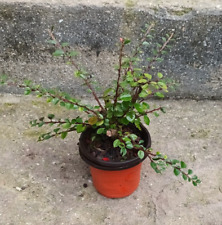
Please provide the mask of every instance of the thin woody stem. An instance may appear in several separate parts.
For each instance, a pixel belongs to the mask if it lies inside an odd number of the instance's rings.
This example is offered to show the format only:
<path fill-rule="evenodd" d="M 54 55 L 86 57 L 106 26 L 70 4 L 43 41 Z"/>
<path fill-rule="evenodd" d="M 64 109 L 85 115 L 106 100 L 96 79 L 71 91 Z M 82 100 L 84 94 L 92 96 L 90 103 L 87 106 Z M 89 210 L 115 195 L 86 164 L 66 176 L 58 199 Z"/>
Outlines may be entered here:
<path fill-rule="evenodd" d="M 87 79 L 83 79 L 85 83 L 89 88 L 91 90 L 94 97 L 98 104 L 104 113 L 105 111 L 105 110 L 96 94 L 93 88 Z M 62 49 L 64 49 L 56 39 L 51 30 L 48 30 L 50 36 L 52 40 L 54 40 L 56 42 L 56 46 Z M 71 61 L 71 57 L 69 55 L 68 58 L 69 58 L 71 63 L 74 65 L 77 70 L 80 70 L 76 63 L 72 60 Z"/>
<path fill-rule="evenodd" d="M 158 51 L 156 56 L 154 57 L 145 70 L 144 73 L 149 71 L 150 68 L 151 70 L 152 63 L 153 65 L 154 61 L 155 63 L 158 57 L 168 44 L 172 38 L 174 34 L 175 33 L 171 33 L 171 34 L 167 40 Z"/>
<path fill-rule="evenodd" d="M 68 103 L 73 104 L 71 105 L 75 105 L 79 107 L 85 108 L 88 111 L 83 111 L 88 114 L 90 113 L 88 112 L 90 112 L 96 115 L 97 116 L 98 114 L 93 110 L 84 105 L 82 105 L 76 102 L 73 102 L 67 99 L 62 97 L 63 96 L 55 95 L 54 95 L 50 93 L 47 91 L 45 92 L 43 91 L 39 88 L 34 88 L 31 86 L 22 85 L 18 85 L 19 87 L 24 88 L 28 87 L 33 92 L 37 91 L 42 94 L 45 95 L 47 94 L 48 95 L 53 98 L 57 98 L 62 101 Z"/>
<path fill-rule="evenodd" d="M 63 124 L 68 123 L 66 121 L 62 121 L 58 120 L 59 121 L 51 120 L 49 121 L 44 121 L 44 124 Z M 86 125 L 91 125 L 87 123 L 80 123 L 76 122 L 72 125 L 81 125 L 79 124 Z"/>
<path fill-rule="evenodd" d="M 139 42 L 140 44 L 137 46 L 136 51 L 133 56 L 134 57 L 139 53 L 139 49 L 142 45 L 144 41 L 145 41 L 147 36 L 150 32 L 151 30 L 154 26 L 154 24 L 151 24 L 147 30 L 143 37 Z"/>
<path fill-rule="evenodd" d="M 122 40 L 122 42 L 119 55 L 119 61 L 118 76 L 117 83 L 116 92 L 114 100 L 114 104 L 113 107 L 117 106 L 116 105 L 119 94 L 120 82 L 121 75 L 122 65 L 123 50 L 124 48 L 124 40 Z"/>
<path fill-rule="evenodd" d="M 159 156 L 150 152 L 148 153 L 147 151 L 147 155 L 151 162 L 155 162 L 157 160 L 161 160 L 165 162 L 166 164 L 170 165 L 174 168 L 178 170 L 184 175 L 188 178 L 191 179 L 191 178 L 188 173 L 184 172 L 179 166 L 175 166 L 173 163 L 168 160 L 164 159 L 166 158 L 161 157 L 155 160 L 152 158 L 155 157 Z"/>
<path fill-rule="evenodd" d="M 50 30 L 48 30 L 48 32 L 52 40 L 56 42 L 55 46 L 66 51 L 67 52 L 63 46 L 61 46 L 61 45 L 56 39 L 52 31 Z M 71 63 L 73 64 L 71 65 L 75 65 L 74 66 L 78 71 L 79 69 L 79 68 L 77 64 L 72 60 L 71 56 L 68 56 L 68 58 L 69 58 Z"/>
<path fill-rule="evenodd" d="M 87 79 L 84 79 L 84 81 L 85 83 L 92 92 L 93 95 L 98 104 L 103 112 L 105 112 L 106 111 L 102 105 L 100 101 L 93 88 Z"/>
<path fill-rule="evenodd" d="M 154 109 L 146 112 L 147 114 L 150 113 L 161 110 L 163 108 L 161 107 Z"/>

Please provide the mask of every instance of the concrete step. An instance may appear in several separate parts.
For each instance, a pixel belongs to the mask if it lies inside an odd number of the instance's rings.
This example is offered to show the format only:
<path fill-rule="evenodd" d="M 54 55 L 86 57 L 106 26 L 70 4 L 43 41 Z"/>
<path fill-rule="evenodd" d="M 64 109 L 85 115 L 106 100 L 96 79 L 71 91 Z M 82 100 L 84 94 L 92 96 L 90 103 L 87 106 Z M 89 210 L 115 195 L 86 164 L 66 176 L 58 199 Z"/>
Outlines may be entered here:
<path fill-rule="evenodd" d="M 83 97 L 85 96 L 84 91 L 79 82 L 72 78 L 73 70 L 60 61 L 51 59 L 50 53 L 53 49 L 45 42 L 49 38 L 47 30 L 54 26 L 56 36 L 59 40 L 68 42 L 80 51 L 81 55 L 80 60 L 94 74 L 96 79 L 105 87 L 110 83 L 111 79 L 116 76 L 113 66 L 117 61 L 118 50 L 117 45 L 120 37 L 126 37 L 132 40 L 132 44 L 135 45 L 145 24 L 154 21 L 156 25 L 154 37 L 157 41 L 163 34 L 175 31 L 175 41 L 172 50 L 165 58 L 164 62 L 157 66 L 157 70 L 177 80 L 180 84 L 179 90 L 170 95 L 174 97 L 202 99 L 222 99 L 222 43 L 222 4 L 220 0 L 210 1 L 201 0 L 197 1 L 158 1 L 136 1 L 130 0 L 118 2 L 102 0 L 88 1 L 72 1 L 68 0 L 58 1 L 50 1 L 46 3 L 42 0 L 27 1 L 0 1 L 0 73 L 8 74 L 11 78 L 21 80 L 27 78 L 51 87 L 57 87 Z M 19 93 L 17 89 L 0 88 L 0 92 L 8 92 Z M 149 50 L 145 55 L 149 55 Z"/>

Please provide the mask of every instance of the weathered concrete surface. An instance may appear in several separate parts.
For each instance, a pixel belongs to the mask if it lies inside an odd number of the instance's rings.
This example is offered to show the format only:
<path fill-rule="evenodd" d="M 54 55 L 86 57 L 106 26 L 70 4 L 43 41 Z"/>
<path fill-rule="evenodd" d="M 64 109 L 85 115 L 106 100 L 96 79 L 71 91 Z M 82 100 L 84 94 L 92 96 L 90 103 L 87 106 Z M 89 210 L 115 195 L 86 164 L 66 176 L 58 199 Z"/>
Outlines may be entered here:
<path fill-rule="evenodd" d="M 51 112 L 58 114 L 58 118 L 64 114 L 72 116 L 74 111 L 63 112 L 63 109 L 58 109 L 53 106 L 49 106 L 38 98 L 8 95 L 1 94 L 0 99 L 0 197 L 0 225 L 90 225 L 94 224 L 109 225 L 119 224 L 124 225 L 163 225 L 189 225 L 221 225 L 222 197 L 222 177 L 221 148 L 222 144 L 221 133 L 222 120 L 221 113 L 222 101 L 196 101 L 190 100 L 172 101 L 156 101 L 152 104 L 167 106 L 167 113 L 153 119 L 149 128 L 153 142 L 152 147 L 175 158 L 183 159 L 195 172 L 201 178 L 203 183 L 198 187 L 194 187 L 190 184 L 183 182 L 181 178 L 175 177 L 170 169 L 163 175 L 158 175 L 151 169 L 147 160 L 143 163 L 141 182 L 138 190 L 129 197 L 122 199 L 108 199 L 98 194 L 93 187 L 88 168 L 78 155 L 78 134 L 69 135 L 65 141 L 54 139 L 46 142 L 36 143 L 39 131 L 29 127 L 29 121 Z M 83 188 L 83 184 L 88 184 L 87 188 Z"/>
<path fill-rule="evenodd" d="M 222 83 L 221 79 L 222 69 L 222 46 L 221 42 L 222 32 L 222 4 L 220 0 L 210 1 L 175 1 L 171 0 L 165 1 L 134 1 L 130 0 L 124 1 L 108 1 L 104 0 L 86 1 L 73 1 L 67 0 L 59 1 L 46 1 L 41 0 L 29 1 L 0 1 L 0 73 L 6 73 L 12 78 L 20 79 L 29 78 L 49 86 L 56 86 L 82 96 L 83 92 L 78 82 L 71 80 L 72 76 L 71 69 L 59 62 L 53 64 L 49 53 L 53 50 L 46 43 L 48 36 L 47 31 L 51 26 L 55 26 L 56 35 L 59 40 L 71 42 L 81 53 L 81 60 L 85 66 L 90 69 L 97 79 L 105 86 L 110 82 L 110 78 L 114 76 L 113 66 L 117 61 L 117 49 L 116 44 L 121 36 L 129 37 L 135 45 L 144 24 L 153 20 L 156 24 L 156 38 L 175 29 L 175 37 L 176 41 L 172 50 L 158 69 L 164 72 L 168 77 L 172 77 L 181 83 L 180 88 L 172 96 L 201 99 L 208 98 L 220 99 L 222 95 Z M 1 93 L 8 90 L 1 88 Z M 149 50 L 144 55 L 149 56 Z M 18 92 L 12 89 L 10 91 Z"/>

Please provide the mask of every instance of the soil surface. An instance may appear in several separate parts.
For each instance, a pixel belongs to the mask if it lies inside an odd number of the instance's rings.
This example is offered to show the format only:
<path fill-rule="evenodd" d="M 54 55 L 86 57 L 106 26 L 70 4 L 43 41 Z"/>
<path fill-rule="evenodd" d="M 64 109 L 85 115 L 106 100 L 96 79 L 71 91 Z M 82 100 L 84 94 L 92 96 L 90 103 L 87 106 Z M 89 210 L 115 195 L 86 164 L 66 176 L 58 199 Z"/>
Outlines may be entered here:
<path fill-rule="evenodd" d="M 175 177 L 170 167 L 163 175 L 156 174 L 150 166 L 148 158 L 144 161 L 141 176 L 140 186 L 131 196 L 121 199 L 108 199 L 97 193 L 93 186 L 88 166 L 82 161 L 78 153 L 78 141 L 79 135 L 72 133 L 64 140 L 58 138 L 43 142 L 36 142 L 41 131 L 47 131 L 43 126 L 40 130 L 29 127 L 29 121 L 51 113 L 56 114 L 58 118 L 71 117 L 76 111 L 69 111 L 49 105 L 42 100 L 34 97 L 17 96 L 4 94 L 0 96 L 0 196 L 0 225 L 101 225 L 113 225 L 117 224 L 124 225 L 178 225 L 221 225 L 222 197 L 222 165 L 221 161 L 222 133 L 222 101 L 216 101 L 169 100 L 161 101 L 153 101 L 149 104 L 165 106 L 167 113 L 161 114 L 159 118 L 151 117 L 151 123 L 148 128 L 151 134 L 152 142 L 152 148 L 168 155 L 169 158 L 177 158 L 186 162 L 202 180 L 202 184 L 197 188 L 188 183 L 183 181 L 181 177 Z"/>

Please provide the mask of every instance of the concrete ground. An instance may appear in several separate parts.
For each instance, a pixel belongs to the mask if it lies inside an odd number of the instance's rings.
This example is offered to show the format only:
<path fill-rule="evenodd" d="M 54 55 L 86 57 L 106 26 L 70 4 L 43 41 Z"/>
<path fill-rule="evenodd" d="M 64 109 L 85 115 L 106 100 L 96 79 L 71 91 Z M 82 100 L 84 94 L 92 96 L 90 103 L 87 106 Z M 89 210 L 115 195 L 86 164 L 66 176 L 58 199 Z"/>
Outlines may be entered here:
<path fill-rule="evenodd" d="M 148 0 L 150 1 L 144 0 L 118 0 L 120 1 L 114 0 L 96 0 L 92 1 L 88 0 L 59 0 L 61 1 L 55 0 L 50 0 L 46 3 L 49 5 L 51 4 L 60 5 L 64 5 L 73 6 L 81 4 L 83 5 L 104 6 L 125 7 L 136 7 L 140 8 L 159 7 L 166 7 L 173 8 L 171 7 L 180 8 L 192 8 L 200 10 L 204 9 L 209 10 L 215 10 L 222 9 L 222 5 L 221 0 L 213 0 L 209 1 L 205 0 L 194 0 L 196 1 L 190 0 Z M 28 3 L 32 3 L 45 4 L 46 2 L 47 1 L 41 0 L 0 0 L 0 2 L 15 3 L 22 3 L 20 2 Z"/>
<path fill-rule="evenodd" d="M 46 142 L 36 143 L 40 131 L 29 126 L 29 121 L 46 114 L 54 112 L 59 117 L 63 115 L 72 115 L 73 111 L 64 111 L 49 105 L 37 98 L 5 94 L 0 94 L 0 101 L 0 200 L 0 225 L 114 225 L 118 224 L 123 225 L 178 225 L 222 225 L 221 215 L 222 209 L 222 173 L 221 152 L 222 144 L 221 133 L 222 119 L 221 115 L 222 101 L 167 100 L 151 102 L 157 105 L 164 105 L 168 112 L 157 118 L 153 117 L 149 130 L 151 134 L 153 148 L 167 154 L 173 158 L 183 159 L 195 172 L 202 179 L 202 184 L 198 187 L 194 187 L 189 183 L 183 182 L 181 178 L 174 176 L 170 168 L 162 175 L 158 175 L 151 169 L 147 159 L 143 164 L 140 187 L 130 196 L 122 199 L 108 199 L 97 193 L 93 186 L 88 167 L 80 158 L 78 154 L 78 135 L 70 134 L 65 140 L 57 139 L 52 139 Z"/>

